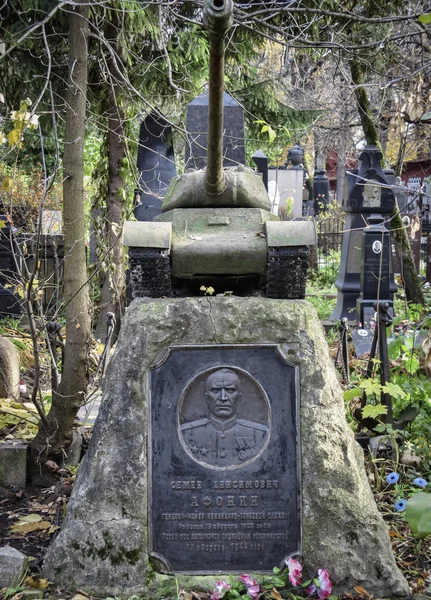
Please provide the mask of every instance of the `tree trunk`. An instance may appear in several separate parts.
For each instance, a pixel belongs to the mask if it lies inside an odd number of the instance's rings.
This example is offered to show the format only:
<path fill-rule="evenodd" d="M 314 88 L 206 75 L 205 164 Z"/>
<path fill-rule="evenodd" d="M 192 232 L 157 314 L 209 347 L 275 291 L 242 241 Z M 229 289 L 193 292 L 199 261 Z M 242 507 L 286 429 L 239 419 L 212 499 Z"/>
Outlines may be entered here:
<path fill-rule="evenodd" d="M 125 184 L 121 175 L 121 167 L 126 155 L 125 147 L 124 110 L 121 104 L 121 89 L 119 85 L 119 78 L 116 71 L 116 67 L 111 59 L 109 60 L 110 82 L 108 116 L 108 187 L 107 202 L 104 226 L 106 247 L 105 251 L 107 255 L 104 261 L 107 266 L 103 276 L 100 310 L 96 330 L 96 337 L 102 340 L 107 328 L 107 312 L 114 313 L 117 326 L 113 334 L 117 333 L 121 317 L 124 311 L 125 285 L 124 250 L 121 241 L 121 232 L 126 207 L 123 195 Z M 115 39 L 118 35 L 120 23 L 116 21 L 111 24 L 106 34 L 108 39 Z M 117 44 L 111 43 L 117 53 Z M 118 20 L 116 12 L 112 18 Z"/>
<path fill-rule="evenodd" d="M 87 278 L 84 217 L 83 156 L 85 126 L 87 75 L 88 5 L 82 0 L 76 0 L 74 11 L 70 13 L 69 44 L 69 74 L 66 98 L 66 122 L 65 143 L 63 159 L 63 199 L 64 241 L 65 258 L 64 263 L 64 294 L 66 325 L 66 336 L 65 359 L 61 382 L 57 392 L 53 392 L 51 409 L 48 415 L 46 425 L 40 423 L 38 433 L 31 445 L 30 458 L 30 476 L 33 483 L 45 484 L 52 481 L 52 474 L 44 466 L 48 459 L 60 464 L 72 441 L 74 420 L 78 411 L 84 400 L 88 379 L 88 354 L 91 335 L 91 325 Z"/>
<path fill-rule="evenodd" d="M 360 87 L 363 83 L 363 74 L 359 63 L 352 60 L 350 62 L 350 68 L 352 80 L 355 87 L 355 95 L 358 107 L 361 123 L 367 143 L 367 144 L 376 146 L 381 150 L 382 150 L 377 130 L 372 115 L 366 90 L 364 87 Z"/>
<path fill-rule="evenodd" d="M 399 213 L 397 202 L 395 208 L 391 216 L 391 236 L 394 243 L 397 254 L 400 258 L 400 262 L 403 266 L 403 270 L 402 277 L 407 300 L 410 302 L 424 304 L 424 299 L 423 292 L 420 284 L 406 230 L 402 223 Z M 363 82 L 363 76 L 359 63 L 352 60 L 350 63 L 350 69 L 353 82 L 355 86 L 355 94 L 358 106 L 361 122 L 366 140 L 368 145 L 374 145 L 382 149 L 370 109 L 367 93 L 364 87 L 360 87 Z"/>
<path fill-rule="evenodd" d="M 120 173 L 121 164 L 126 155 L 124 147 L 123 111 L 117 106 L 115 95 L 111 89 L 110 99 L 108 133 L 108 185 L 107 208 L 104 223 L 106 249 L 107 255 L 105 259 L 106 269 L 103 280 L 100 310 L 96 331 L 96 337 L 101 338 L 106 331 L 107 313 L 110 312 L 114 314 L 118 325 L 124 310 L 125 271 L 124 266 L 124 253 L 121 241 L 121 230 L 123 222 L 125 203 L 120 193 L 124 190 L 124 183 Z"/>

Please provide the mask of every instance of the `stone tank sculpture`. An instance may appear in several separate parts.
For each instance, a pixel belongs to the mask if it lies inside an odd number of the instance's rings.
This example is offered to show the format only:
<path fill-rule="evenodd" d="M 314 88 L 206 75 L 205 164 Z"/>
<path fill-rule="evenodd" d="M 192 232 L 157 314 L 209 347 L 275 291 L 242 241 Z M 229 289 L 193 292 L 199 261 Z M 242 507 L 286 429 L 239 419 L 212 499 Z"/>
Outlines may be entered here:
<path fill-rule="evenodd" d="M 225 39 L 233 20 L 233 0 L 204 0 L 204 18 L 210 43 L 208 135 L 207 166 L 205 170 L 192 170 L 172 179 L 162 205 L 162 213 L 151 222 L 126 222 L 123 234 L 123 244 L 129 247 L 129 262 L 132 297 L 169 297 L 182 294 L 181 289 L 187 290 L 185 295 L 194 295 L 202 285 L 215 287 L 216 292 L 228 290 L 264 290 L 267 297 L 296 299 L 304 297 L 309 246 L 316 243 L 315 225 L 309 221 L 282 221 L 271 212 L 270 200 L 260 176 L 252 169 L 242 165 L 232 168 L 223 168 L 223 107 Z"/>

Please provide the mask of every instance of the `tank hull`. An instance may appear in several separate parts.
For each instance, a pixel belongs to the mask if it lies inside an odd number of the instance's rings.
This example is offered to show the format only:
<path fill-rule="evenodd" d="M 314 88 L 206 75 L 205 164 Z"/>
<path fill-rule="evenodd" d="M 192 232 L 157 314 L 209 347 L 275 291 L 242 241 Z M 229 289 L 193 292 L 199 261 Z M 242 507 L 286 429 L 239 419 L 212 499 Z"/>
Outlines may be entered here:
<path fill-rule="evenodd" d="M 277 217 L 268 211 L 257 209 L 214 209 L 204 208 L 197 211 L 193 209 L 176 209 L 156 217 L 158 222 L 172 222 L 171 259 L 172 276 L 176 278 L 183 279 L 209 275 L 220 276 L 234 276 L 261 275 L 265 273 L 267 258 L 267 245 L 265 227 L 266 221 L 278 221 Z"/>

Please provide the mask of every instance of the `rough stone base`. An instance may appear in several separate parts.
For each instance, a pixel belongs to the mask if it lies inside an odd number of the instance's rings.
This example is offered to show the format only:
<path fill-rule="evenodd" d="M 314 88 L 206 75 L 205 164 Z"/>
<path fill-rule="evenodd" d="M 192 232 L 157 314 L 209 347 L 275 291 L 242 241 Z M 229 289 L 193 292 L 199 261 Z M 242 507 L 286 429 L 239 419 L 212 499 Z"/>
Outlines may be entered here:
<path fill-rule="evenodd" d="M 28 443 L 17 439 L 6 442 L 0 444 L 0 486 L 7 488 L 11 485 L 21 488 L 25 488 L 26 484 L 27 468 L 27 459 Z"/>
<path fill-rule="evenodd" d="M 28 560 L 25 555 L 10 546 L 5 546 L 0 549 L 0 588 L 10 588 L 17 587 L 21 581 L 27 566 Z"/>
<path fill-rule="evenodd" d="M 79 470 L 63 528 L 48 552 L 45 565 L 45 575 L 59 586 L 71 589 L 79 588 L 98 595 L 128 595 L 139 593 L 152 598 L 169 597 L 175 589 L 175 578 L 157 575 L 150 564 L 147 547 L 147 428 L 148 372 L 160 355 L 170 344 L 234 344 L 277 343 L 290 361 L 300 366 L 303 523 L 303 554 L 301 559 L 306 575 L 315 576 L 319 568 L 327 569 L 334 584 L 334 593 L 353 592 L 354 586 L 361 585 L 374 597 L 407 596 L 408 586 L 395 563 L 386 526 L 375 505 L 363 465 L 363 454 L 346 422 L 341 390 L 329 355 L 322 328 L 313 308 L 307 302 L 251 298 L 217 297 L 179 299 L 135 300 L 129 308 L 120 334 L 115 355 L 109 366 L 101 409 L 94 430 L 89 450 Z M 215 577 L 199 578 L 199 585 L 212 585 Z"/>

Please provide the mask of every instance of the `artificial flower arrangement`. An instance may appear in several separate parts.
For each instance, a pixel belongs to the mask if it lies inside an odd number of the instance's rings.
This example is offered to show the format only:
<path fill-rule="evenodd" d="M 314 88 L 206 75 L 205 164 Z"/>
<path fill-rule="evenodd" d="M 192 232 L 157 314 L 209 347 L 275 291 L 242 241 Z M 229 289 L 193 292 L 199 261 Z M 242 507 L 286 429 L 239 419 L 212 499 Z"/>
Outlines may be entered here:
<path fill-rule="evenodd" d="M 291 598 L 296 598 L 298 593 L 303 597 L 317 597 L 321 599 L 329 598 L 332 591 L 332 585 L 328 573 L 325 569 L 319 569 L 317 578 L 302 583 L 302 566 L 299 561 L 293 558 L 289 558 L 286 562 L 287 570 L 281 570 L 276 567 L 273 569 L 275 577 L 271 578 L 268 582 L 263 582 L 261 585 L 248 574 L 243 574 L 236 580 L 231 576 L 228 582 L 222 580 L 216 583 L 215 589 L 211 592 L 210 600 L 239 600 L 257 600 L 267 594 L 276 600 L 281 600 L 282 597 L 277 588 L 285 588 L 288 580 L 292 587 L 286 590 L 287 596 Z"/>

